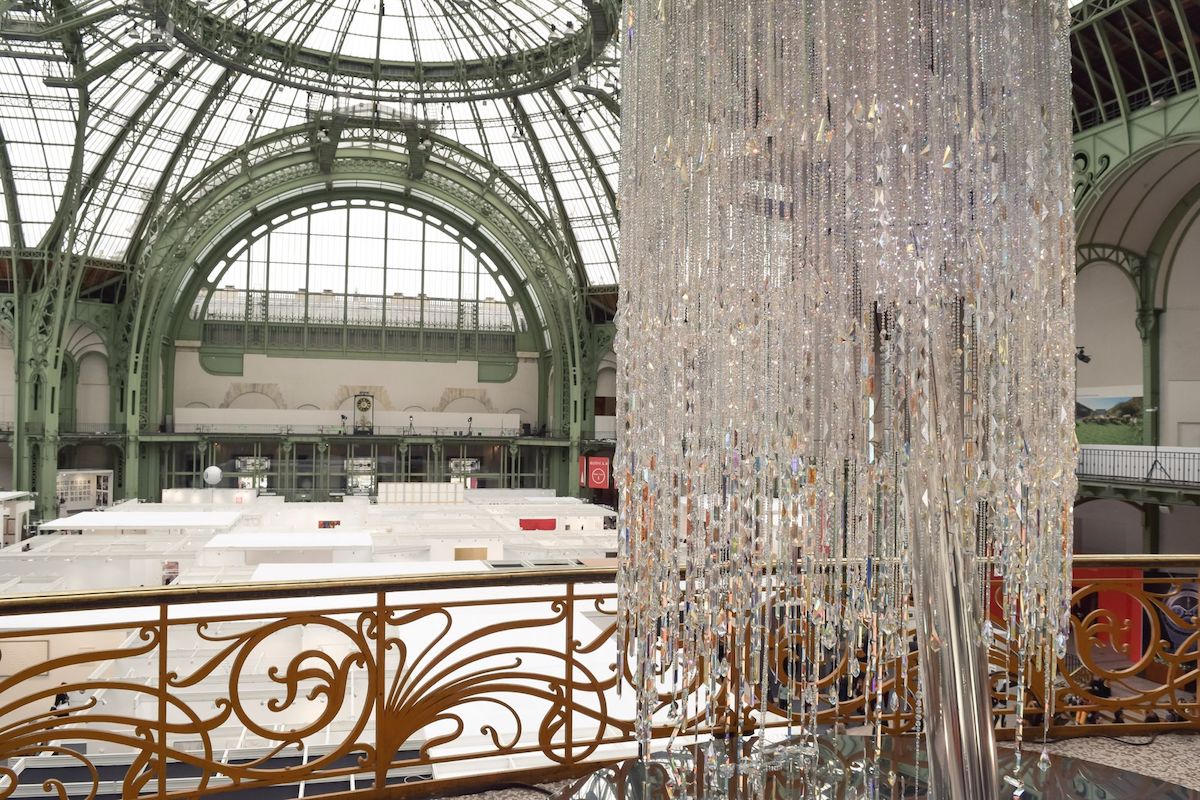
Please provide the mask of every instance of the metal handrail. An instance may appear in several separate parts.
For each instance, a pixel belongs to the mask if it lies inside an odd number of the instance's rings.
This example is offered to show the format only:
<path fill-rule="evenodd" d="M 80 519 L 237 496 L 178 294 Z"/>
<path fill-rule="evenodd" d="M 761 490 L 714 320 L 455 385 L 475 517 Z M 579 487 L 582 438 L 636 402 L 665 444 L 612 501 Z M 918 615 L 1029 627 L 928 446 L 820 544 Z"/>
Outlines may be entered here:
<path fill-rule="evenodd" d="M 184 434 L 194 433 L 199 434 L 300 434 L 342 436 L 361 435 L 411 437 L 428 436 L 453 437 L 493 437 L 558 438 L 565 436 L 565 431 L 549 430 L 542 432 L 540 428 L 525 435 L 520 427 L 483 427 L 460 423 L 437 426 L 374 425 L 369 434 L 357 434 L 352 424 L 293 424 L 251 423 L 225 424 L 176 422 L 173 433 Z"/>
<path fill-rule="evenodd" d="M 98 422 L 94 423 L 74 422 L 60 423 L 59 432 L 71 434 L 119 434 L 125 432 L 125 422 Z"/>
<path fill-rule="evenodd" d="M 1118 481 L 1162 485 L 1200 485 L 1200 448 L 1140 446 L 1119 447 L 1099 445 L 1084 445 L 1080 449 L 1076 473 L 1082 478 L 1098 478 Z"/>
<path fill-rule="evenodd" d="M 249 790 L 317 781 L 343 783 L 346 797 L 376 795 L 352 781 L 365 776 L 397 798 L 496 782 L 498 756 L 524 779 L 552 780 L 586 771 L 615 751 L 636 747 L 632 709 L 612 701 L 633 678 L 619 654 L 617 566 L 563 567 L 341 580 L 155 588 L 0 599 L 0 615 L 51 614 L 16 621 L 0 633 L 3 642 L 81 636 L 100 649 L 77 649 L 69 638 L 40 660 L 0 680 L 0 693 L 10 714 L 0 721 L 0 759 L 39 753 L 60 742 L 100 743 L 96 751 L 58 748 L 55 762 L 18 775 L 16 783 L 33 789 L 67 758 L 91 768 L 112 751 L 129 782 L 142 778 L 148 740 L 161 767 L 145 785 L 156 797 L 209 797 L 222 792 L 231 779 Z M 1075 575 L 1070 646 L 1058 661 L 1061 680 L 1050 690 L 1031 672 L 1023 707 L 1013 689 L 1014 655 L 1001 625 L 990 641 L 993 719 L 1000 735 L 1013 736 L 1018 727 L 1038 728 L 1053 699 L 1052 736 L 1196 729 L 1193 659 L 1183 648 L 1194 637 L 1196 576 L 1165 578 L 1131 570 L 1123 577 Z M 912 731 L 917 722 L 912 693 L 918 682 L 916 653 L 906 650 L 889 659 L 877 691 L 849 681 L 847 659 L 827 679 L 846 682 L 849 696 L 816 709 L 821 724 L 870 725 L 893 734 Z M 1122 684 L 1130 665 L 1097 658 L 1095 645 L 1138 648 L 1140 637 L 1087 610 L 1113 593 L 1130 598 L 1157 634 L 1133 656 L 1153 686 L 1129 695 L 1099 691 L 1094 681 Z M 281 765 L 246 760 L 242 744 L 248 731 L 260 748 L 326 739 L 328 749 L 320 758 Z M 1174 556 L 1092 555 L 1075 560 L 1082 567 L 1200 567 L 1200 554 Z M 790 676 L 775 674 L 788 693 L 764 695 L 775 725 L 785 725 L 798 711 L 789 701 L 801 687 Z M 501 716 L 506 732 L 490 723 L 467 731 L 465 710 L 480 703 Z M 767 637 L 764 664 L 781 663 L 791 646 L 786 638 Z M 238 603 L 242 601 L 341 596 L 340 603 Z M 419 786 L 387 783 L 398 769 L 428 777 Z M 197 776 L 176 779 L 164 767 L 173 760 L 193 765 Z M 713 701 L 740 719 L 738 694 L 717 694 Z M 65 616 L 76 610 L 129 608 L 135 613 Z M 312 722 L 299 730 L 273 714 L 294 712 Z M 729 732 L 696 718 L 687 723 L 699 734 Z M 460 723 L 446 737 L 426 730 L 437 720 Z M 434 767 L 456 763 L 463 777 L 438 777 Z M 671 735 L 670 726 L 655 723 L 655 737 Z M 448 596 L 435 592 L 464 588 L 481 590 Z M 899 705 L 875 703 L 883 695 L 899 698 Z M 58 708 L 58 693 L 69 696 L 66 708 Z M 1160 663 L 1184 667 L 1163 674 Z M 664 711 L 674 698 L 663 697 L 657 710 Z M 510 593 L 504 587 L 538 587 Z M 189 611 L 174 606 L 203 603 Z"/>
<path fill-rule="evenodd" d="M 295 597 L 320 597 L 353 595 L 382 592 L 423 591 L 479 587 L 539 585 L 561 583 L 601 583 L 616 580 L 617 567 L 560 567 L 497 569 L 485 572 L 424 574 L 374 578 L 326 579 L 294 582 L 208 584 L 171 587 L 156 587 L 0 597 L 0 615 L 122 608 L 165 604 L 173 605 Z"/>
<path fill-rule="evenodd" d="M 0 614 L 22 614 L 62 611 L 107 609 L 165 604 L 172 605 L 295 597 L 328 597 L 383 592 L 417 591 L 502 586 L 525 586 L 570 583 L 603 583 L 616 581 L 618 566 L 560 567 L 496 569 L 485 572 L 420 574 L 399 576 L 260 583 L 213 584 L 57 593 L 0 597 Z M 1163 567 L 1200 568 L 1200 554 L 1158 555 L 1087 554 L 1074 556 L 1075 566 L 1147 568 Z"/>

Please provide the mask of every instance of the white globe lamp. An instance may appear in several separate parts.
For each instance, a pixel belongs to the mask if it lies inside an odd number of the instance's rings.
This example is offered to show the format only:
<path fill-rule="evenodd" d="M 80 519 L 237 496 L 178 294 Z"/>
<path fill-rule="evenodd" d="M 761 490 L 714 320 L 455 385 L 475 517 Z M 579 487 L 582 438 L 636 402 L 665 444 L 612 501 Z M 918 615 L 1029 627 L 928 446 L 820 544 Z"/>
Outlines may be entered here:
<path fill-rule="evenodd" d="M 223 476 L 222 470 L 216 466 L 209 466 L 202 473 L 203 480 L 207 486 L 216 486 L 221 480 Z"/>

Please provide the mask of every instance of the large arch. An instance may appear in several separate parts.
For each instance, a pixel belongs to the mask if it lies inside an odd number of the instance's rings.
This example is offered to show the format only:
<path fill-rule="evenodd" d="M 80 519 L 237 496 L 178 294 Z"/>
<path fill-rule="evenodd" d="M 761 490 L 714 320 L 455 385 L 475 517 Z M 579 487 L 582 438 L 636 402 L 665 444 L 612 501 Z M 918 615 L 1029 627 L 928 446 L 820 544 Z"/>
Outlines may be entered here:
<path fill-rule="evenodd" d="M 1160 284 L 1161 311 L 1158 323 L 1160 330 L 1160 366 L 1162 378 L 1161 405 L 1162 411 L 1160 433 L 1161 443 L 1173 446 L 1200 446 L 1200 354 L 1195 345 L 1200 332 L 1200 260 L 1197 256 L 1197 249 L 1200 245 L 1200 202 L 1189 204 L 1169 236 L 1170 243 L 1163 256 Z"/>
<path fill-rule="evenodd" d="M 366 208 L 386 209 L 399 205 L 447 224 L 454 229 L 452 236 L 460 240 L 468 240 L 490 257 L 504 281 L 499 287 L 505 301 L 520 308 L 525 320 L 535 322 L 533 331 L 542 346 L 548 344 L 544 335 L 547 321 L 541 307 L 534 302 L 528 290 L 529 276 L 512 260 L 512 256 L 486 237 L 472 236 L 473 224 L 462 216 L 413 194 L 403 194 L 383 188 L 365 188 L 334 182 L 329 188 L 296 194 L 278 203 L 261 207 L 254 215 L 220 234 L 195 267 L 180 289 L 174 305 L 175 329 L 186 318 L 197 294 L 216 289 L 223 278 L 214 275 L 210 269 L 224 260 L 230 247 L 248 248 L 256 236 L 265 236 L 273 229 L 293 220 L 304 213 L 321 213 L 313 208 L 315 204 L 325 206 L 324 210 L 359 207 L 351 203 L 364 203 Z M 200 312 L 205 310 L 209 302 L 205 300 Z"/>
<path fill-rule="evenodd" d="M 1127 414 L 1117 414 L 1114 410 L 1125 410 L 1143 402 L 1143 342 L 1137 326 L 1139 293 L 1136 279 L 1114 260 L 1094 258 L 1080 265 L 1076 275 L 1076 346 L 1086 351 L 1089 361 L 1076 360 L 1076 411 L 1077 433 L 1081 444 L 1140 444 L 1144 436 L 1142 418 L 1130 423 Z"/>
<path fill-rule="evenodd" d="M 446 221 L 460 230 L 472 230 L 476 227 L 465 217 L 414 193 L 402 194 L 387 186 L 361 187 L 334 181 L 329 184 L 320 184 L 311 191 L 288 194 L 277 203 L 261 203 L 254 214 L 231 227 L 215 238 L 192 270 L 187 273 L 175 294 L 168 317 L 169 323 L 157 340 L 165 339 L 171 341 L 196 337 L 180 335 L 198 291 L 211 287 L 211 267 L 233 247 L 254 231 L 260 230 L 272 220 L 318 201 L 329 206 L 349 199 L 391 203 L 399 202 Z M 553 325 L 552 304 L 562 304 L 550 295 L 543 294 L 547 299 L 539 299 L 531 273 L 514 262 L 511 250 L 473 230 L 479 251 L 486 252 L 512 291 L 511 300 L 520 310 L 529 330 L 522 338 L 532 337 L 534 344 L 530 349 L 559 357 L 572 343 L 572 335 Z M 556 390 L 555 398 L 569 398 L 570 387 L 551 386 Z M 168 388 L 162 385 L 163 398 L 170 396 Z M 361 357 L 361 353 L 348 354 L 347 358 Z M 156 381 L 153 386 L 156 390 L 161 388 Z"/>
<path fill-rule="evenodd" d="M 1101 243 L 1120 247 L 1131 252 L 1146 253 L 1161 223 L 1176 203 L 1195 186 L 1195 177 L 1200 171 L 1200 134 L 1167 139 L 1105 170 L 1106 180 L 1088 195 L 1087 201 L 1076 208 L 1078 237 L 1081 244 Z"/>
<path fill-rule="evenodd" d="M 1088 185 L 1085 198 L 1077 197 L 1077 226 L 1079 233 L 1080 269 L 1088 262 L 1108 262 L 1127 275 L 1136 293 L 1136 327 L 1142 339 L 1141 369 L 1145 418 L 1143 444 L 1174 444 L 1178 441 L 1177 420 L 1171 406 L 1181 407 L 1171 386 L 1181 378 L 1172 374 L 1180 363 L 1188 362 L 1191 336 L 1184 328 L 1165 319 L 1172 305 L 1183 308 L 1169 296 L 1175 265 L 1188 259 L 1185 239 L 1200 211 L 1200 132 L 1191 132 L 1200 122 L 1200 101 L 1192 95 L 1169 102 L 1165 107 L 1137 113 L 1134 120 L 1115 122 L 1077 138 L 1077 147 L 1101 148 L 1102 155 L 1078 153 L 1076 166 L 1089 161 L 1103 172 L 1103 177 Z M 1121 155 L 1130 142 L 1112 138 L 1128 124 L 1142 142 L 1140 149 Z M 1173 338 L 1181 335 L 1190 342 L 1183 348 Z M 1156 120 L 1159 127 L 1145 127 L 1144 120 Z M 1077 290 L 1087 291 L 1087 283 L 1080 283 Z"/>
<path fill-rule="evenodd" d="M 1111 200 L 1133 173 L 1160 154 L 1179 147 L 1194 148 L 1200 145 L 1200 95 L 1193 91 L 1133 111 L 1115 120 L 1089 128 L 1074 136 L 1074 200 L 1076 215 L 1084 223 L 1078 227 L 1086 242 L 1092 237 L 1085 223 L 1100 205 Z"/>
<path fill-rule="evenodd" d="M 497 253 L 499 262 L 520 265 L 520 274 L 512 274 L 513 287 L 535 312 L 528 319 L 543 319 L 547 353 L 557 367 L 558 380 L 551 388 L 557 418 L 568 423 L 573 445 L 565 463 L 573 463 L 580 435 L 583 340 L 581 267 L 570 258 L 558 221 L 547 218 L 524 192 L 492 164 L 450 141 L 427 132 L 421 135 L 417 152 L 409 148 L 414 138 L 399 128 L 390 147 L 377 141 L 380 131 L 343 132 L 342 147 L 326 159 L 314 154 L 314 130 L 308 127 L 288 130 L 251 145 L 202 174 L 150 226 L 151 239 L 135 267 L 118 332 L 126 347 L 122 408 L 132 433 L 162 413 L 158 406 L 162 386 L 161 353 L 177 315 L 179 302 L 203 275 L 202 265 L 224 243 L 292 207 L 335 193 L 389 197 L 404 203 L 426 204 L 470 230 Z M 127 495 L 137 492 L 137 486 L 126 486 Z M 126 449 L 136 459 L 136 447 Z"/>

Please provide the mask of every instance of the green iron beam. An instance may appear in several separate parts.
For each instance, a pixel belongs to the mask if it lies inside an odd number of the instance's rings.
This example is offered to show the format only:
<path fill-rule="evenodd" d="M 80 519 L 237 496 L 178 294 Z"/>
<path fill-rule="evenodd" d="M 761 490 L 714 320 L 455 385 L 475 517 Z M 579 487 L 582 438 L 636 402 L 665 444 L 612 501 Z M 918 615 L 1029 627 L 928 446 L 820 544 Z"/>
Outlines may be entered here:
<path fill-rule="evenodd" d="M 221 18 L 188 0 L 159 0 L 159 12 L 175 23 L 174 36 L 183 45 L 231 69 L 295 88 L 352 99 L 374 101 L 402 93 L 422 103 L 477 99 L 498 99 L 559 84 L 591 63 L 616 32 L 620 5 L 613 0 L 590 3 L 588 20 L 575 33 L 544 45 L 502 55 L 443 62 L 381 61 L 303 47 L 244 27 L 233 21 Z"/>
<path fill-rule="evenodd" d="M 8 153 L 8 144 L 2 130 L 0 130 L 0 181 L 3 187 L 11 247 L 19 251 L 24 248 L 24 234 L 22 226 L 20 206 L 11 163 Z M 11 268 L 15 270 L 17 265 L 11 262 Z"/>
<path fill-rule="evenodd" d="M 42 23 L 6 21 L 0 32 L 0 38 L 19 41 L 47 41 L 60 38 L 65 34 L 77 32 L 82 29 L 121 14 L 136 15 L 138 9 L 114 2 L 92 13 L 61 16 L 48 24 Z M 8 13 L 6 9 L 1 13 Z"/>
<path fill-rule="evenodd" d="M 1071 33 L 1098 22 L 1128 6 L 1141 0 L 1086 0 L 1071 10 Z"/>
<path fill-rule="evenodd" d="M 80 88 L 88 85 L 97 79 L 110 74 L 119 67 L 141 55 L 171 50 L 170 44 L 164 41 L 152 41 L 135 43 L 106 60 L 82 73 L 77 74 L 70 78 L 61 78 L 54 76 L 46 76 L 43 80 L 46 86 L 53 88 Z"/>

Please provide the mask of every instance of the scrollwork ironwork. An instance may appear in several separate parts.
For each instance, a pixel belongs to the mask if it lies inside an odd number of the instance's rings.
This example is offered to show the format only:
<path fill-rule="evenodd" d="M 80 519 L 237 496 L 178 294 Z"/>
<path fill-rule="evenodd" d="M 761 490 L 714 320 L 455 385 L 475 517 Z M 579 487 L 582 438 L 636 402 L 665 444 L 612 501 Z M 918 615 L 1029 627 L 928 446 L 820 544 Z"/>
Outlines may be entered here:
<path fill-rule="evenodd" d="M 120 782 L 124 796 L 197 797 L 238 789 L 372 777 L 400 790 L 441 765 L 500 757 L 529 759 L 565 774 L 606 753 L 604 746 L 635 741 L 633 711 L 617 699 L 618 688 L 633 677 L 628 665 L 616 663 L 616 595 L 609 586 L 568 582 L 516 592 L 433 598 L 381 591 L 336 598 L 318 611 L 231 605 L 189 616 L 186 607 L 141 607 L 142 622 L 93 624 L 68 614 L 57 627 L 38 621 L 0 631 L 0 654 L 13 642 L 86 635 L 106 643 L 94 651 L 54 646 L 46 659 L 24 665 L 0 683 L 0 800 L 33 783 L 50 796 L 97 795 L 102 782 L 94 753 L 126 755 Z M 990 648 L 994 715 L 1000 727 L 1048 725 L 1053 736 L 1104 731 L 1119 723 L 1131 731 L 1182 729 L 1199 726 L 1200 641 L 1195 574 L 1148 577 L 1076 578 L 1070 638 L 1051 673 L 1055 715 L 1047 721 L 1046 673 L 1026 673 L 1023 707 L 1018 708 L 1013 689 L 1018 661 L 997 621 Z M 667 738 L 674 731 L 732 730 L 765 712 L 773 725 L 800 714 L 815 714 L 820 721 L 908 732 L 916 727 L 916 662 L 911 652 L 892 653 L 882 674 L 863 675 L 864 648 L 826 653 L 815 630 L 782 626 L 764 644 L 768 694 L 743 699 L 722 684 L 699 700 L 708 665 L 689 665 L 690 699 L 663 692 L 655 716 L 655 735 Z M 798 679 L 789 661 L 818 653 L 823 661 L 813 685 Z M 29 766 L 45 759 L 77 766 L 71 786 Z M 233 731 L 257 744 L 251 749 L 229 746 Z M 82 693 L 86 699 L 61 708 L 55 697 Z"/>
<path fill-rule="evenodd" d="M 1109 155 L 1101 154 L 1092 165 L 1092 158 L 1086 152 L 1080 151 L 1074 154 L 1073 161 L 1074 180 L 1073 182 L 1074 204 L 1078 209 L 1086 197 L 1095 190 L 1100 180 L 1108 170 L 1111 165 L 1111 159 Z"/>

